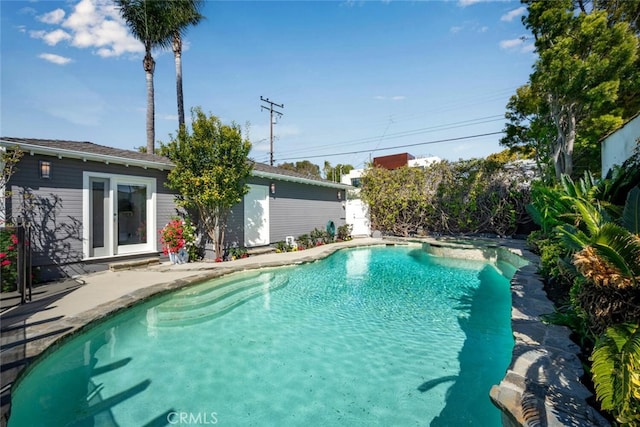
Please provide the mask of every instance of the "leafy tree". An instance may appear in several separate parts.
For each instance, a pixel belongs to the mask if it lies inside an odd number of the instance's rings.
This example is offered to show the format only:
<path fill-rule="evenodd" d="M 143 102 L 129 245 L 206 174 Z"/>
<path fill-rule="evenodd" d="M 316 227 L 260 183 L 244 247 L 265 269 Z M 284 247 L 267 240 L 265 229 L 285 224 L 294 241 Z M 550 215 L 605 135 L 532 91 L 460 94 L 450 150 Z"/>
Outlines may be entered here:
<path fill-rule="evenodd" d="M 182 37 L 189 26 L 198 24 L 204 17 L 200 12 L 203 4 L 203 0 L 170 0 L 171 13 L 168 14 L 169 21 L 169 25 L 172 29 L 172 47 L 174 54 L 176 73 L 176 84 L 177 102 L 179 127 L 185 126 L 185 120 L 182 77 Z"/>
<path fill-rule="evenodd" d="M 533 33 L 538 56 L 528 87 L 523 87 L 509 103 L 507 117 L 510 121 L 504 143 L 525 145 L 534 149 L 546 144 L 558 181 L 563 173 L 570 175 L 574 172 L 574 148 L 579 147 L 584 167 L 598 168 L 593 153 L 598 149 L 597 140 L 606 133 L 614 129 L 633 113 L 640 93 L 640 72 L 634 65 L 638 60 L 638 37 L 629 21 L 623 20 L 630 14 L 608 10 L 608 2 L 594 1 L 589 9 L 584 1 L 559 0 L 551 2 L 531 0 L 523 0 L 528 7 L 528 14 L 523 20 L 527 28 Z M 549 125 L 553 126 L 553 134 L 549 130 Z"/>
<path fill-rule="evenodd" d="M 321 178 L 321 175 L 319 166 L 307 160 L 291 163 L 283 163 L 278 165 L 277 167 L 287 170 L 295 172 L 310 177 Z"/>
<path fill-rule="evenodd" d="M 6 188 L 8 182 L 10 178 L 16 170 L 16 166 L 22 157 L 24 153 L 16 146 L 9 149 L 5 150 L 0 149 L 0 191 Z"/>
<path fill-rule="evenodd" d="M 548 182 L 547 173 L 549 169 L 551 156 L 550 148 L 554 137 L 553 123 L 548 119 L 548 110 L 547 105 L 539 95 L 528 83 L 518 88 L 515 95 L 511 97 L 507 105 L 506 119 L 509 120 L 504 129 L 505 135 L 500 141 L 501 145 L 508 147 L 512 150 L 534 158 L 540 174 Z"/>
<path fill-rule="evenodd" d="M 240 127 L 234 123 L 224 126 L 219 119 L 212 115 L 208 116 L 199 108 L 193 108 L 192 113 L 192 132 L 184 128 L 180 129 L 176 138 L 172 138 L 166 146 L 161 143 L 161 152 L 172 160 L 176 166 L 168 175 L 168 187 L 179 192 L 177 200 L 178 205 L 187 209 L 197 211 L 201 224 L 214 244 L 216 257 L 220 257 L 223 252 L 226 227 L 231 208 L 240 202 L 248 191 L 247 180 L 252 175 L 253 164 L 247 160 L 252 145 L 247 139 L 243 139 Z"/>
<path fill-rule="evenodd" d="M 349 164 L 338 164 L 334 167 L 326 160 L 323 167 L 324 178 L 331 181 L 336 182 L 340 182 L 342 175 L 347 174 L 355 168 Z"/>
<path fill-rule="evenodd" d="M 154 85 L 153 81 L 155 66 L 155 62 L 151 52 L 153 48 L 169 48 L 174 32 L 175 27 L 169 26 L 169 18 L 171 14 L 171 9 L 167 7 L 169 2 L 153 0 L 113 0 L 120 9 L 120 14 L 132 33 L 145 46 L 145 56 L 143 60 L 143 67 L 146 76 L 147 98 L 146 128 L 147 140 L 147 153 L 153 154 L 155 150 L 155 118 Z"/>

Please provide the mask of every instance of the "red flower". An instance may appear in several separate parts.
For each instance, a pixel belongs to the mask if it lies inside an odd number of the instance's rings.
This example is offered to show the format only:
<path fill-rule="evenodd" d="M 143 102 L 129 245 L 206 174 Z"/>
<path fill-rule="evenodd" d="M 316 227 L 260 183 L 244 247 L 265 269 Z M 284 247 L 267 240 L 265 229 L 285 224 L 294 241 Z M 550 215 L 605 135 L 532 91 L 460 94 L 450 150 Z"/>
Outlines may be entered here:
<path fill-rule="evenodd" d="M 0 264 L 0 266 L 7 266 L 11 264 L 11 261 L 7 259 L 3 260 Z"/>
<path fill-rule="evenodd" d="M 16 235 L 14 234 L 11 235 L 11 240 L 13 244 L 17 244 L 18 243 L 18 239 Z"/>
<path fill-rule="evenodd" d="M 7 254 L 3 252 L 0 252 L 0 258 L 3 258 L 7 256 Z"/>

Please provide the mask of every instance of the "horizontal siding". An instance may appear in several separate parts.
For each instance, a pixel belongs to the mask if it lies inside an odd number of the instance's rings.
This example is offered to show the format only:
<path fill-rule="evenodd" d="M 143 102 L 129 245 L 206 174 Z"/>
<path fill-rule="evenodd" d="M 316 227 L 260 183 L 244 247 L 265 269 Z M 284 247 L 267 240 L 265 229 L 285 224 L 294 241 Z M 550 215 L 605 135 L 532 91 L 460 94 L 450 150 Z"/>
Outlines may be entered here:
<path fill-rule="evenodd" d="M 307 234 L 317 227 L 325 231 L 328 221 L 333 221 L 337 227 L 345 223 L 345 212 L 342 206 L 342 202 L 337 197 L 337 189 L 284 181 L 276 183 L 276 194 L 270 196 L 270 239 L 272 243 L 284 240 L 289 235 L 296 237 L 302 234 Z"/>
<path fill-rule="evenodd" d="M 55 157 L 25 154 L 18 165 L 17 171 L 10 179 L 7 189 L 13 193 L 6 206 L 7 216 L 15 220 L 20 216 L 32 224 L 33 265 L 49 271 L 48 276 L 55 277 L 55 269 L 76 273 L 83 273 L 82 261 L 82 225 L 83 207 L 82 194 L 83 172 L 90 172 L 156 178 L 156 187 L 157 229 L 161 229 L 176 212 L 173 192 L 165 186 L 167 171 L 92 162 L 84 162 L 78 159 L 59 159 Z M 49 161 L 51 165 L 51 178 L 46 180 L 39 177 L 39 160 Z M 155 232 L 159 247 L 159 233 Z"/>
<path fill-rule="evenodd" d="M 38 266 L 50 264 L 61 265 L 79 261 L 82 257 L 82 161 L 71 161 L 45 156 L 32 156 L 25 154 L 19 164 L 17 172 L 10 178 L 9 185 L 12 194 L 7 212 L 14 220 L 20 217 L 32 226 L 32 231 L 33 265 Z M 49 161 L 51 165 L 51 179 L 40 179 L 39 174 L 39 160 Z"/>

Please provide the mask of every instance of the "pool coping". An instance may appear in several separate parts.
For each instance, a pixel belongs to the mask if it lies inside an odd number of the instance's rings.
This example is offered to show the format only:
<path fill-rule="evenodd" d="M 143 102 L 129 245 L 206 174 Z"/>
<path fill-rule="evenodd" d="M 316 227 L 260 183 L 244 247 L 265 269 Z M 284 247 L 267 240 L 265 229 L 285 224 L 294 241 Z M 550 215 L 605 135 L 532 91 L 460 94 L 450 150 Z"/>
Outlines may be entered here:
<path fill-rule="evenodd" d="M 326 245 L 298 252 L 261 255 L 225 263 L 202 262 L 180 265 L 162 264 L 145 268 L 149 271 L 183 273 L 180 277 L 139 288 L 74 315 L 29 323 L 29 316 L 23 320 L 22 328 L 10 328 L 22 334 L 22 342 L 2 350 L 2 363 L 4 371 L 6 357 L 16 373 L 10 386 L 3 384 L 0 426 L 7 426 L 11 403 L 11 391 L 29 371 L 36 360 L 47 355 L 76 334 L 124 310 L 151 298 L 211 279 L 242 271 L 307 263 L 323 259 L 340 249 L 401 243 L 412 243 L 428 245 L 441 251 L 447 248 L 455 250 L 484 250 L 495 251 L 502 248 L 529 261 L 529 265 L 519 267 L 511 280 L 512 306 L 512 327 L 515 343 L 511 362 L 501 383 L 493 386 L 489 394 L 492 401 L 502 412 L 503 426 L 547 425 L 552 426 L 576 425 L 587 426 L 605 426 L 609 423 L 585 401 L 592 395 L 579 380 L 583 372 L 578 356 L 580 349 L 569 338 L 570 330 L 565 327 L 543 323 L 541 316 L 553 312 L 553 305 L 545 295 L 541 278 L 537 273 L 539 258 L 527 250 L 523 241 L 511 239 L 466 239 L 465 243 L 435 238 L 404 238 L 386 237 L 381 239 L 365 238 Z M 85 282 L 92 279 L 90 275 L 84 278 Z M 3 328 L 3 348 L 6 347 Z"/>

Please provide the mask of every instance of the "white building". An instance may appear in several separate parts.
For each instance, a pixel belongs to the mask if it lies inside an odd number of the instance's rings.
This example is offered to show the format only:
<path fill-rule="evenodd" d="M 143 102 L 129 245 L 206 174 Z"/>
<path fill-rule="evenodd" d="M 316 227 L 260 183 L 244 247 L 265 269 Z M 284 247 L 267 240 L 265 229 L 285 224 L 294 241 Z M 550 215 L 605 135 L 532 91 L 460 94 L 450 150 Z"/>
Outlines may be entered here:
<path fill-rule="evenodd" d="M 624 161 L 631 157 L 634 151 L 640 143 L 640 113 L 638 113 L 621 127 L 603 139 L 601 143 L 601 163 L 602 171 L 601 173 L 603 177 L 616 165 L 622 165 Z"/>

